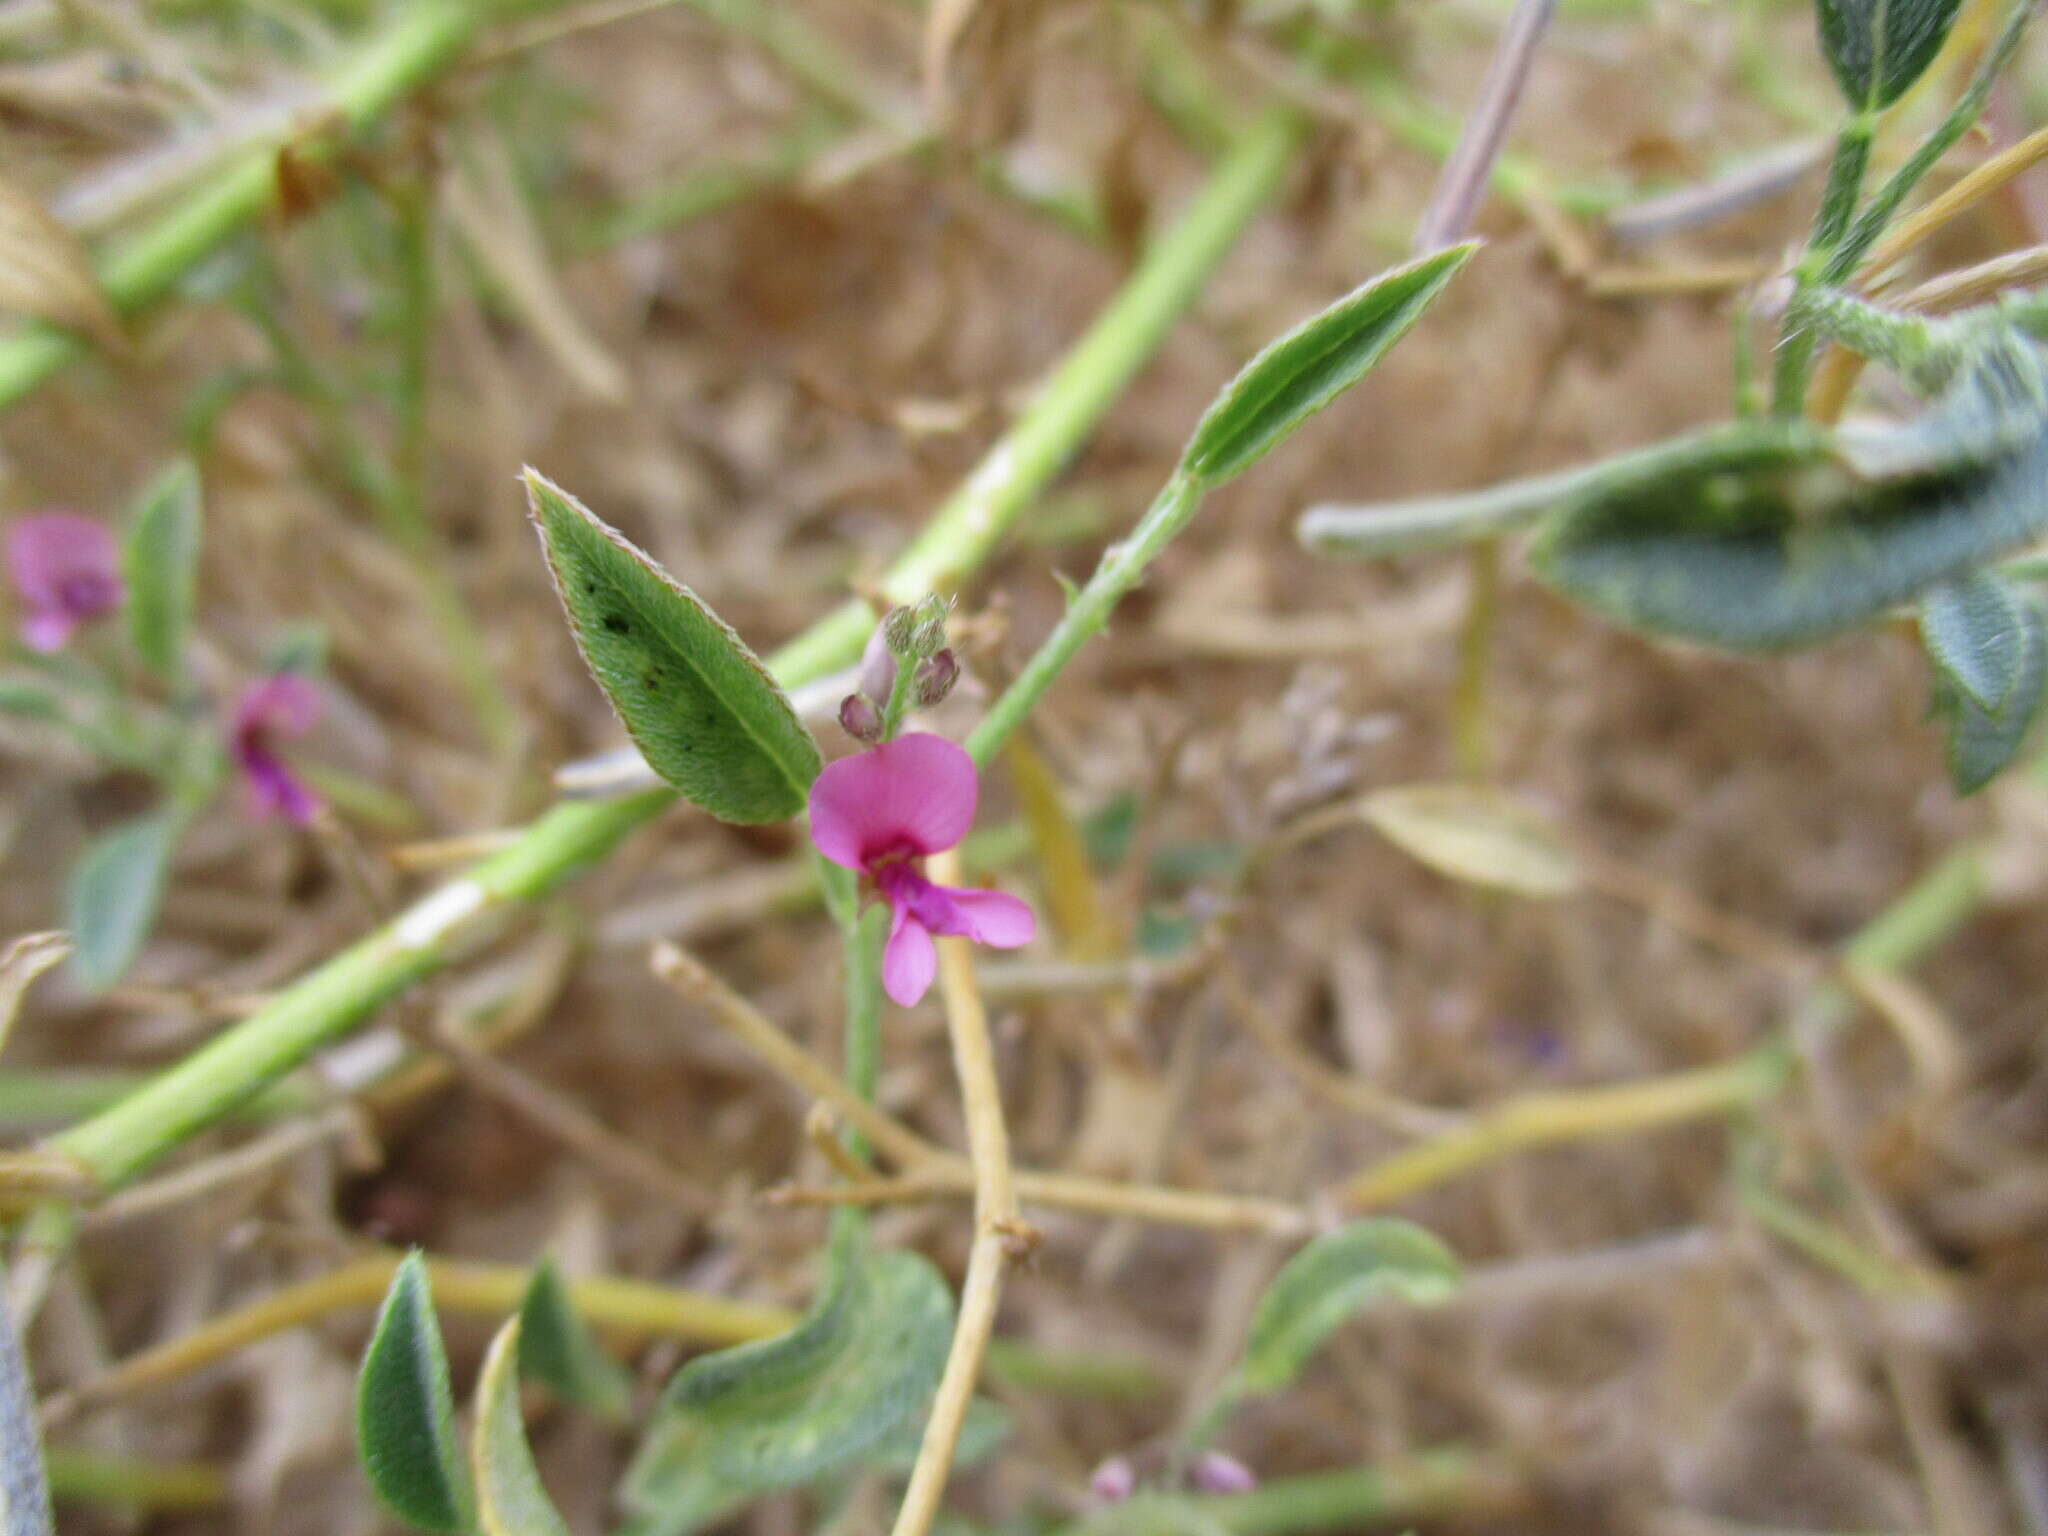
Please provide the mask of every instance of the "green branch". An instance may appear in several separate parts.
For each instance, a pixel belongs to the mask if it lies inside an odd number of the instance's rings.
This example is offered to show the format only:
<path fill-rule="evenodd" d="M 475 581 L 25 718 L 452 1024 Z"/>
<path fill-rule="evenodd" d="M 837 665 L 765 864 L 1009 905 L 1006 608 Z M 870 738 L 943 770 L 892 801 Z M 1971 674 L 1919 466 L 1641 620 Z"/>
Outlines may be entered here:
<path fill-rule="evenodd" d="M 270 1003 L 104 1112 L 60 1134 L 49 1145 L 79 1160 L 105 1187 L 124 1182 L 454 958 L 464 941 L 503 915 L 552 891 L 610 854 L 626 836 L 673 803 L 669 791 L 654 791 L 615 801 L 563 803 L 546 813 L 513 844 L 283 990 Z M 1298 138 L 1293 120 L 1273 117 L 1254 129 L 1225 160 L 1179 222 L 1161 238 L 1029 407 L 902 556 L 884 583 L 890 596 L 912 600 L 981 566 L 1019 516 L 1054 478 L 1200 292 L 1216 265 L 1275 190 Z M 790 686 L 823 676 L 857 656 L 874 621 L 864 604 L 855 601 L 832 613 L 769 660 L 778 679 Z"/>

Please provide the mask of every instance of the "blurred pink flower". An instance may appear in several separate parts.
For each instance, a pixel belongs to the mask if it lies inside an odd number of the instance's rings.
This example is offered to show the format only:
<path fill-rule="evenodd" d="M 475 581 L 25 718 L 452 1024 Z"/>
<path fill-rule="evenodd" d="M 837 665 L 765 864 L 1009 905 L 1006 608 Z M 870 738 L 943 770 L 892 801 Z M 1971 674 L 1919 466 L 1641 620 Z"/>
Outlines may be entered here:
<path fill-rule="evenodd" d="M 1109 1458 L 1100 1464 L 1091 1475 L 1089 1485 L 1092 1496 L 1101 1503 L 1115 1503 L 1130 1498 L 1136 1489 L 1136 1474 L 1132 1462 L 1126 1457 L 1119 1455 Z"/>
<path fill-rule="evenodd" d="M 311 822 L 321 802 L 290 770 L 276 750 L 276 740 L 300 737 L 312 729 L 321 712 L 321 697 L 312 683 L 296 673 L 283 671 L 251 686 L 242 693 L 235 707 L 230 746 L 231 755 L 248 788 L 252 812 L 260 818 L 278 814 L 299 825 Z"/>
<path fill-rule="evenodd" d="M 1224 1452 L 1210 1451 L 1199 1457 L 1192 1470 L 1191 1479 L 1195 1486 L 1203 1492 L 1216 1495 L 1249 1493 L 1257 1484 L 1257 1478 L 1244 1463 Z"/>
<path fill-rule="evenodd" d="M 24 644 L 39 652 L 53 652 L 63 647 L 77 628 L 117 608 L 125 596 L 115 539 L 101 524 L 79 514 L 59 512 L 15 520 L 7 530 L 6 557 L 12 581 L 26 608 L 20 629 Z"/>
<path fill-rule="evenodd" d="M 1035 917 L 1026 902 L 996 891 L 955 889 L 936 885 L 922 873 L 921 859 L 959 844 L 974 821 L 979 781 L 971 757 L 954 742 L 932 734 L 911 733 L 828 765 L 812 786 L 809 803 L 812 840 L 826 859 L 866 876 L 894 913 L 883 961 L 883 989 L 900 1005 L 913 1006 L 926 992 L 937 970 L 933 936 L 962 936 L 1000 949 L 1028 944 L 1035 932 Z"/>

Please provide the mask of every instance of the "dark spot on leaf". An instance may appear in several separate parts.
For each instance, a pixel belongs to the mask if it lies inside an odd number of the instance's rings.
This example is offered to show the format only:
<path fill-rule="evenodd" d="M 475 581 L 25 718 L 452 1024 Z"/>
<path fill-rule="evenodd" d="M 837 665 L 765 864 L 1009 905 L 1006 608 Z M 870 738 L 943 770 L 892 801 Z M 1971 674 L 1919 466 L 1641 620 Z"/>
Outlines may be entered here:
<path fill-rule="evenodd" d="M 616 613 L 605 615 L 602 620 L 603 627 L 607 632 L 617 635 L 623 635 L 630 632 L 630 623 L 622 616 Z"/>

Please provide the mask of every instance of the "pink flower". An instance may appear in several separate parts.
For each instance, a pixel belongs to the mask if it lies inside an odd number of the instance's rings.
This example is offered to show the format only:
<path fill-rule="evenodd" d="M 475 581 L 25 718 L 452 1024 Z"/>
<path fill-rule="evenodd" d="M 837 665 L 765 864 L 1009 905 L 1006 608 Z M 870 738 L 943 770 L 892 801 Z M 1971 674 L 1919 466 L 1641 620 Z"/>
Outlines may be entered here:
<path fill-rule="evenodd" d="M 1194 1485 L 1203 1492 L 1215 1495 L 1230 1495 L 1248 1493 L 1257 1486 L 1257 1478 L 1244 1463 L 1224 1452 L 1210 1451 L 1202 1455 L 1196 1462 L 1191 1475 Z"/>
<path fill-rule="evenodd" d="M 1129 1458 L 1119 1455 L 1111 1457 L 1100 1464 L 1091 1475 L 1089 1485 L 1092 1496 L 1101 1503 L 1117 1503 L 1131 1497 L 1136 1487 L 1136 1472 Z"/>
<path fill-rule="evenodd" d="M 293 739 L 311 731 L 321 712 L 321 697 L 311 682 L 297 674 L 283 671 L 251 686 L 242 693 L 235 707 L 229 752 L 247 784 L 253 814 L 260 818 L 278 814 L 301 826 L 311 822 L 321 802 L 289 769 L 275 748 L 278 738 Z"/>
<path fill-rule="evenodd" d="M 972 760 L 958 744 L 933 734 L 911 733 L 828 765 L 814 782 L 809 799 L 811 835 L 819 851 L 835 864 L 863 873 L 893 911 L 893 923 L 883 956 L 883 989 L 899 1005 L 915 1005 L 928 989 L 937 968 L 933 936 L 963 936 L 999 949 L 1027 944 L 1035 934 L 1035 916 L 1023 900 L 995 891 L 954 889 L 933 884 L 922 872 L 921 859 L 959 844 L 974 821 L 979 781 Z"/>
<path fill-rule="evenodd" d="M 37 652 L 53 652 L 63 647 L 77 628 L 117 608 L 125 596 L 115 539 L 100 523 L 75 513 L 51 513 L 16 520 L 7 531 L 6 554 L 11 579 L 26 608 L 20 629 L 24 643 Z"/>

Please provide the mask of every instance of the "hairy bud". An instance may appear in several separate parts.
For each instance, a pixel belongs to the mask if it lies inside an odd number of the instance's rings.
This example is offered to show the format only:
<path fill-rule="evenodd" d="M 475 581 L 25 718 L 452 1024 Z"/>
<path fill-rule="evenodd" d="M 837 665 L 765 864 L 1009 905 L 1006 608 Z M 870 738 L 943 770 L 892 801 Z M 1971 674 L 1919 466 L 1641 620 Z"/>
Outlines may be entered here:
<path fill-rule="evenodd" d="M 938 705 L 949 695 L 959 678 L 961 669 L 953 652 L 949 649 L 942 649 L 920 663 L 914 676 L 915 695 L 919 706 L 928 708 Z"/>
<path fill-rule="evenodd" d="M 838 713 L 839 723 L 848 734 L 864 744 L 874 745 L 882 733 L 883 721 L 881 711 L 863 694 L 856 693 L 845 696 Z"/>

